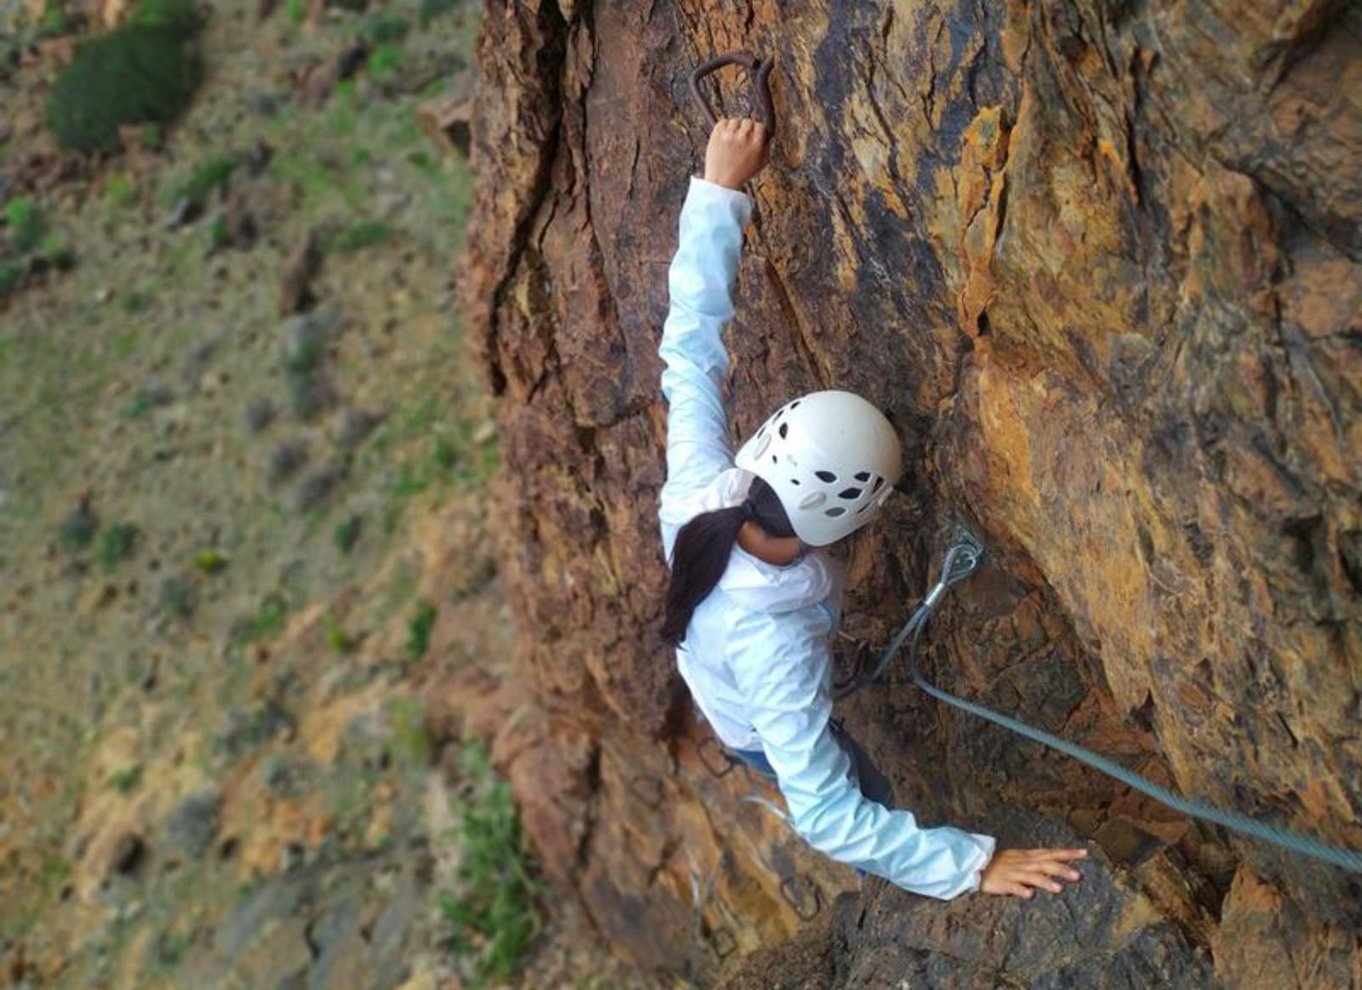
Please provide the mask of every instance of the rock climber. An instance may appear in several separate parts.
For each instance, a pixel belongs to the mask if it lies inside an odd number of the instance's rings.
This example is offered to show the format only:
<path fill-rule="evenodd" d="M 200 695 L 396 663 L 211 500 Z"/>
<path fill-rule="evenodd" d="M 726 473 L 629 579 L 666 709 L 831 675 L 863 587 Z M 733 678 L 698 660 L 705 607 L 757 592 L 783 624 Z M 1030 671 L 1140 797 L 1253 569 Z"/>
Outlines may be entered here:
<path fill-rule="evenodd" d="M 729 364 L 721 333 L 734 312 L 731 293 L 751 201 L 741 189 L 767 162 L 766 129 L 755 119 L 721 119 L 708 138 L 703 178 L 692 178 L 681 214 L 679 244 L 669 272 L 670 307 L 660 348 L 663 393 L 668 403 L 667 478 L 659 500 L 663 545 L 671 570 L 662 634 L 676 649 L 678 667 L 703 718 L 734 757 L 777 782 L 796 832 L 823 854 L 918 893 L 946 900 L 970 891 L 1030 898 L 1036 888 L 1056 893 L 1081 877 L 1072 864 L 1087 854 L 1083 849 L 996 850 L 995 838 L 950 827 L 920 828 L 911 812 L 891 809 L 888 784 L 853 741 L 832 722 L 830 639 L 840 620 L 842 570 L 823 550 L 873 520 L 901 475 L 899 440 L 888 420 L 870 403 L 852 393 L 822 390 L 783 404 L 733 456 L 721 388 Z"/>

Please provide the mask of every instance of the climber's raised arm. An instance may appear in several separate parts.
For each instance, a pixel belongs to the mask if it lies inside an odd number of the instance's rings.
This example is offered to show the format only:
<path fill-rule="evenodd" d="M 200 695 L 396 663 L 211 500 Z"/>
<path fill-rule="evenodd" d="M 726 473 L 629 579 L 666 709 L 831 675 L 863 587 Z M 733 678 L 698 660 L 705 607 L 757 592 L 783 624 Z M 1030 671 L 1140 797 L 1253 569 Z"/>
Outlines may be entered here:
<path fill-rule="evenodd" d="M 731 292 L 736 275 L 743 228 L 751 213 L 751 200 L 740 189 L 765 163 L 765 134 L 761 123 L 748 119 L 724 119 L 714 126 L 707 148 L 704 178 L 693 178 L 681 213 L 679 244 L 669 272 L 670 307 L 659 352 L 666 366 L 661 377 L 662 391 L 669 405 L 667 429 L 667 480 L 662 492 L 660 512 L 669 550 L 675 530 L 695 513 L 684 506 L 688 498 L 709 484 L 719 472 L 734 466 L 721 388 L 729 367 L 721 332 L 734 314 Z"/>

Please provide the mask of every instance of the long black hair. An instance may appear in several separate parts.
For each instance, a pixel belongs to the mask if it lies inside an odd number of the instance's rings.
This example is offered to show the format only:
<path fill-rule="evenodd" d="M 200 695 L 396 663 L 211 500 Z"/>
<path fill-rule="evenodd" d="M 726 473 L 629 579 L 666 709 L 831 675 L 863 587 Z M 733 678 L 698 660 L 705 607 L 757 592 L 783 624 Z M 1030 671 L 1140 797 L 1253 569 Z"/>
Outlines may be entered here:
<path fill-rule="evenodd" d="M 703 513 L 693 518 L 680 529 L 675 542 L 671 559 L 671 578 L 666 597 L 665 614 L 661 632 L 663 639 L 673 647 L 683 641 L 694 610 L 711 592 L 725 571 L 740 529 L 745 521 L 753 520 L 769 535 L 782 538 L 796 535 L 786 513 L 773 489 L 760 478 L 755 478 L 744 502 L 739 505 Z"/>

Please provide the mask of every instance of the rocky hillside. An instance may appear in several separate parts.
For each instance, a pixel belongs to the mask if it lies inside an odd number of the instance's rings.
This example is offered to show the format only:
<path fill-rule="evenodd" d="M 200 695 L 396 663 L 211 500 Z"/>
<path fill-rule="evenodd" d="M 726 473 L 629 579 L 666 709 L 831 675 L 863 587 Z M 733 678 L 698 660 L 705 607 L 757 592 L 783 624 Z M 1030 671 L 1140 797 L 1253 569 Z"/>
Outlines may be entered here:
<path fill-rule="evenodd" d="M 921 818 L 995 832 L 1007 844 L 1087 842 L 1095 852 L 1079 890 L 1028 904 L 969 897 L 942 907 L 807 856 L 690 719 L 671 659 L 656 634 L 665 575 L 654 523 L 664 425 L 656 356 L 676 214 L 706 133 L 685 89 L 693 65 L 735 47 L 778 59 L 773 84 L 780 125 L 742 262 L 731 387 L 735 433 L 744 434 L 789 395 L 825 386 L 857 390 L 887 409 L 906 440 L 908 475 L 888 517 L 854 547 L 848 633 L 881 644 L 927 585 L 944 526 L 961 519 L 987 542 L 988 566 L 952 595 L 930 633 L 926 669 L 941 685 L 1081 742 L 1181 792 L 1362 849 L 1362 473 L 1362 13 L 1342 0 L 1052 3 L 679 4 L 489 3 L 479 47 L 474 215 L 463 301 L 496 398 L 508 490 L 498 516 L 505 579 L 521 629 L 519 663 L 541 710 L 499 747 L 551 874 L 616 944 L 653 968 L 744 987 L 1356 987 L 1362 962 L 1360 878 L 1181 817 L 1064 758 L 930 702 L 895 672 L 841 711 Z M 733 113 L 748 107 L 733 85 L 722 102 Z"/>
<path fill-rule="evenodd" d="M 455 2 L 201 3 L 192 48 L 201 79 L 174 120 L 126 127 L 99 153 L 59 148 L 49 108 L 88 44 L 177 4 L 106 2 L 0 6 L 0 754 L 0 984 L 21 988 L 438 988 L 500 986 L 622 990 L 645 985 L 607 956 L 571 907 L 551 904 L 481 740 L 520 717 L 517 683 L 504 677 L 512 630 L 486 520 L 498 444 L 478 366 L 468 359 L 453 289 L 472 187 L 466 161 L 467 84 L 480 11 Z M 152 78 L 145 32 L 105 92 L 87 87 L 76 95 L 103 109 Z"/>

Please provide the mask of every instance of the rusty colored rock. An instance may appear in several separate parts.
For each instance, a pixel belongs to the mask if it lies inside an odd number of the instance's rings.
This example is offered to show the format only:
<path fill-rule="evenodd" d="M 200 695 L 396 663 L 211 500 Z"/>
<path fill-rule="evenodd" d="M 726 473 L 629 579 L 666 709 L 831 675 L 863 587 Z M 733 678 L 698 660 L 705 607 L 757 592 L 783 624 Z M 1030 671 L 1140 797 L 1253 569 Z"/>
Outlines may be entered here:
<path fill-rule="evenodd" d="M 539 707 L 535 731 L 503 754 L 538 841 L 561 846 L 555 873 L 618 947 L 652 966 L 704 980 L 742 975 L 742 959 L 819 918 L 828 958 L 800 964 L 845 986 L 995 986 L 1348 987 L 1362 962 L 1357 878 L 1273 848 L 1197 825 L 1064 758 L 930 702 L 894 672 L 840 711 L 921 819 L 995 831 L 1007 844 L 1095 840 L 1087 880 L 1063 899 L 1023 905 L 974 896 L 941 906 L 871 882 L 863 891 L 744 809 L 742 772 L 713 768 L 657 628 L 666 576 L 655 519 L 665 421 L 656 356 L 678 209 L 706 136 L 684 84 L 692 66 L 724 49 L 779 53 L 772 89 L 783 130 L 752 190 L 757 207 L 741 271 L 730 386 L 735 432 L 742 435 L 789 395 L 828 386 L 859 391 L 887 410 L 905 440 L 905 494 L 852 550 L 848 632 L 882 643 L 929 581 L 945 523 L 964 519 L 986 540 L 989 566 L 953 592 L 929 631 L 924 670 L 943 686 L 1085 744 L 1175 789 L 1362 849 L 1362 706 L 1362 240 L 1362 13 L 1335 0 L 1045 4 L 947 2 L 803 8 L 489 2 L 483 30 L 470 155 L 479 180 L 462 285 L 465 312 L 496 395 L 507 495 L 500 506 L 504 582 L 524 629 L 520 663 Z"/>

